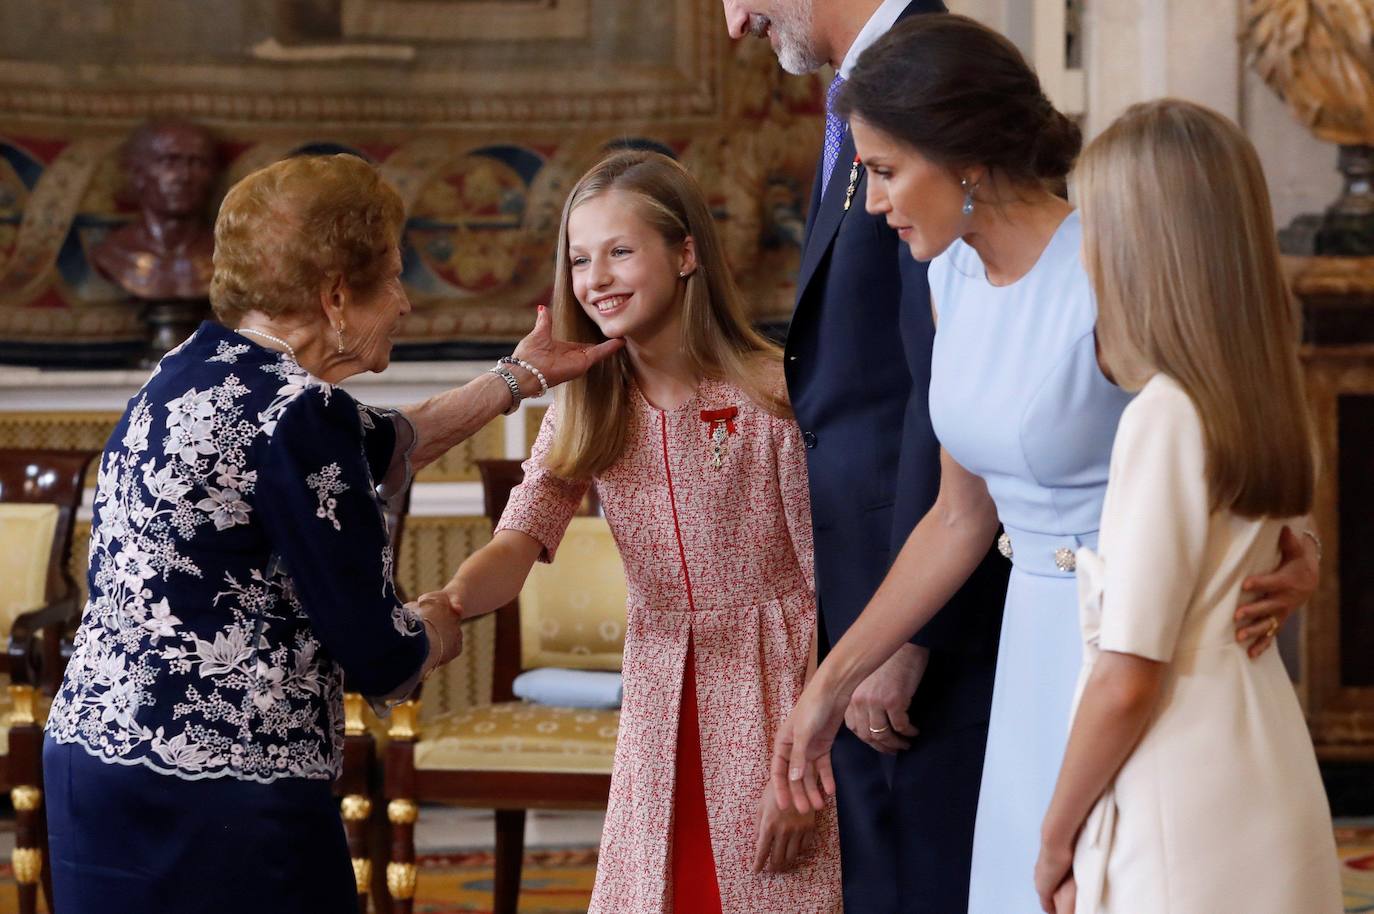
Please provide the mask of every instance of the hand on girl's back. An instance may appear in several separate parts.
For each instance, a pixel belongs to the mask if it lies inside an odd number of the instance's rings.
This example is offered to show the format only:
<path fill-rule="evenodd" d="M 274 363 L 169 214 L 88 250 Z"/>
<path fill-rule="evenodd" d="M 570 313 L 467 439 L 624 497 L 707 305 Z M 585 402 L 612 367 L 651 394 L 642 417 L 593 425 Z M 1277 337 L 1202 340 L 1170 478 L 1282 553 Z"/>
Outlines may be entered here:
<path fill-rule="evenodd" d="M 1279 543 L 1280 564 L 1269 573 L 1252 575 L 1242 582 L 1242 604 L 1235 613 L 1236 641 L 1247 645 L 1250 658 L 1258 657 L 1274 643 L 1277 633 L 1297 609 L 1307 604 L 1315 592 L 1319 581 L 1319 559 L 1317 550 L 1309 538 L 1296 533 L 1287 525 L 1281 531 Z"/>

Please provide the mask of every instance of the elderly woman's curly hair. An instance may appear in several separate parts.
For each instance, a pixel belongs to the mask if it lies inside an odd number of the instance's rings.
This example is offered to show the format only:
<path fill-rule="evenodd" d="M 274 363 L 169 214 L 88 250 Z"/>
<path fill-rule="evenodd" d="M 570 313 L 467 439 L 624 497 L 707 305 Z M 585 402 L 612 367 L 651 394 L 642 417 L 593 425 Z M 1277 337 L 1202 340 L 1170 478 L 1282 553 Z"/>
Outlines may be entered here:
<path fill-rule="evenodd" d="M 372 165 L 351 154 L 291 157 L 254 172 L 235 184 L 223 201 L 215 225 L 214 271 L 209 298 L 220 321 L 235 327 L 246 313 L 254 310 L 267 315 L 307 314 L 319 304 L 321 285 L 341 277 L 355 292 L 366 294 L 384 280 L 390 251 L 398 244 L 404 217 L 403 202 Z"/>

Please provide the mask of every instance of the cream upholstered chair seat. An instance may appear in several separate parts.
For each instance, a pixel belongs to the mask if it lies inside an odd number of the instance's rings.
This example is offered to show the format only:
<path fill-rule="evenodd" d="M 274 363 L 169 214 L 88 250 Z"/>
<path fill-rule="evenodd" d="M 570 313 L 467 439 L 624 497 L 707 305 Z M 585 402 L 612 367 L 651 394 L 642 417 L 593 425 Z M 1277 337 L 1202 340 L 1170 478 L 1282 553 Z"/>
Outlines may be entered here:
<path fill-rule="evenodd" d="M 59 507 L 49 504 L 0 503 L 0 630 L 7 635 L 19 615 L 42 608 L 46 604 L 49 563 L 59 519 Z M 9 728 L 16 711 L 20 711 L 21 721 L 33 712 L 41 725 L 52 698 L 39 692 L 33 698 L 34 708 L 26 701 L 24 707 L 17 709 L 9 687 L 11 683 L 9 675 L 0 671 L 0 757 L 9 755 Z"/>
<path fill-rule="evenodd" d="M 0 789 L 7 789 L 15 812 L 15 842 L 11 857 L 20 914 L 36 914 L 41 886 L 52 909 L 51 888 L 46 876 L 43 835 L 46 831 L 41 764 L 42 723 L 65 668 L 64 645 L 81 612 L 81 593 L 69 571 L 74 523 L 81 502 L 83 476 L 96 452 L 17 448 L 0 449 L 0 631 L 5 648 L 0 653 Z"/>
<path fill-rule="evenodd" d="M 520 594 L 521 669 L 554 668 L 619 672 L 621 665 L 626 614 L 626 589 L 622 562 L 606 520 L 595 516 L 573 517 L 553 563 L 536 565 Z M 510 700 L 441 715 L 423 721 L 414 754 L 416 768 L 426 770 L 610 774 L 619 720 L 619 710 L 581 709 Z"/>
<path fill-rule="evenodd" d="M 45 606 L 51 552 L 59 517 L 59 507 L 51 504 L 0 503 L 0 626 L 7 633 L 18 615 Z"/>
<path fill-rule="evenodd" d="M 610 774 L 619 722 L 619 710 L 560 708 L 518 701 L 477 707 L 425 720 L 421 739 L 415 746 L 415 767 L 428 770 Z"/>
<path fill-rule="evenodd" d="M 26 723 L 31 715 L 40 727 L 45 723 L 53 698 L 41 692 L 34 692 L 30 701 L 27 695 L 18 705 L 9 687 L 11 683 L 8 676 L 0 675 L 0 756 L 8 756 L 10 751 L 9 731 L 12 724 Z"/>

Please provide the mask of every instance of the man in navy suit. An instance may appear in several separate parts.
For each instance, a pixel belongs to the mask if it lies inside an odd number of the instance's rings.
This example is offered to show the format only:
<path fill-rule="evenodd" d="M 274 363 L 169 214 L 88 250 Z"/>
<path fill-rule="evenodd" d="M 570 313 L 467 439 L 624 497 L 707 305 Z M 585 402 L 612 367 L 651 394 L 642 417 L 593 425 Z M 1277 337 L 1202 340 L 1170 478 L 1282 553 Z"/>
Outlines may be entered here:
<path fill-rule="evenodd" d="M 722 0 L 730 34 L 767 37 L 785 70 L 801 75 L 831 64 L 838 74 L 828 93 L 825 140 L 813 187 L 794 315 L 787 335 L 785 363 L 789 393 L 808 450 L 822 651 L 841 637 L 873 594 L 911 530 L 932 505 L 939 485 L 939 446 L 930 424 L 927 400 L 934 329 L 924 263 L 916 262 L 885 220 L 865 213 L 866 175 L 846 126 L 829 112 L 839 84 L 865 49 L 905 16 L 946 10 L 941 0 Z M 831 755 L 837 780 L 846 911 L 858 914 L 922 912 L 949 914 L 965 911 L 973 833 L 1008 564 L 992 551 L 969 582 L 935 619 L 857 690 Z"/>

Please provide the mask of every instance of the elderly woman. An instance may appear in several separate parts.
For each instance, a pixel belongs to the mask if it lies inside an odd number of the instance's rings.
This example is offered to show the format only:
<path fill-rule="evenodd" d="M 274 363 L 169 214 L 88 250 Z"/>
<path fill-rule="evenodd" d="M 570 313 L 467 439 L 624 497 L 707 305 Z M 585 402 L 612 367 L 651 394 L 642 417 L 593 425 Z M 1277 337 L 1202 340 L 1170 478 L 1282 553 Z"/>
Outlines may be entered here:
<path fill-rule="evenodd" d="M 403 607 L 392 580 L 393 559 L 375 493 L 401 489 L 413 471 L 541 387 L 579 375 L 620 343 L 591 347 L 554 342 L 544 313 L 512 357 L 472 383 L 400 412 L 364 407 L 334 385 L 355 373 L 385 369 L 396 324 L 410 308 L 399 278 L 402 202 L 371 166 L 353 156 L 294 158 L 255 172 L 229 191 L 217 221 L 212 303 L 225 326 L 206 322 L 187 342 L 164 358 L 122 416 L 100 462 L 90 554 L 89 594 L 72 659 L 48 721 L 44 757 L 55 903 L 61 912 L 344 912 L 356 910 L 353 876 L 331 784 L 340 767 L 343 686 L 382 700 L 404 696 L 425 673 L 456 656 L 462 643 L 457 618 L 442 600 Z"/>

